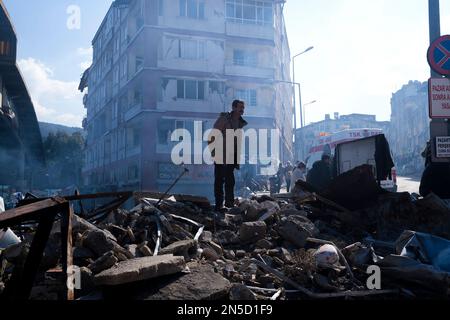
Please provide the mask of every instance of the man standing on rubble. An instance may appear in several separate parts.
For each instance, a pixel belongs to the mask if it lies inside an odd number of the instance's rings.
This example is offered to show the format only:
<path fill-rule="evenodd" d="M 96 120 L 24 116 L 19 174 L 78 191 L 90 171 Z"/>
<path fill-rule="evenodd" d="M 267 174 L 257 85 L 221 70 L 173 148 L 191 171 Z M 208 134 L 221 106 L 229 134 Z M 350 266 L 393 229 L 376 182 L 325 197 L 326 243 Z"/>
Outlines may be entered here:
<path fill-rule="evenodd" d="M 222 135 L 223 152 L 222 159 L 218 159 L 214 149 L 212 155 L 214 159 L 215 171 L 214 170 L 215 178 L 214 186 L 215 202 L 215 209 L 218 210 L 222 209 L 224 198 L 224 185 L 225 187 L 225 207 L 231 208 L 234 207 L 234 194 L 235 180 L 234 171 L 235 169 L 239 170 L 240 168 L 238 159 L 240 158 L 240 150 L 238 150 L 238 145 L 237 137 L 234 138 L 234 148 L 231 150 L 227 150 L 226 133 L 227 130 L 236 130 L 241 129 L 248 124 L 242 117 L 245 109 L 245 102 L 236 99 L 232 104 L 232 111 L 230 112 L 221 113 L 214 125 L 214 128 L 220 131 Z M 230 158 L 235 160 L 231 163 L 227 163 L 227 159 L 231 159 Z M 211 137 L 209 140 L 210 145 L 214 141 Z M 232 153 L 232 157 L 226 155 L 231 152 Z"/>

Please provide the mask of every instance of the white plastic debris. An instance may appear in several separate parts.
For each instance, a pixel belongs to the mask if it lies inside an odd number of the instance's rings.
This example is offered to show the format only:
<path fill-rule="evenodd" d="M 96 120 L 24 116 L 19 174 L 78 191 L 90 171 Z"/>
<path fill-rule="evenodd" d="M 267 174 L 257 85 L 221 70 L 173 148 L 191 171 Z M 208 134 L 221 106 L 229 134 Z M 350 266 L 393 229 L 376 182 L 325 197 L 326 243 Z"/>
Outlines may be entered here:
<path fill-rule="evenodd" d="M 5 210 L 4 200 L 1 196 L 0 198 L 0 213 L 4 212 Z"/>
<path fill-rule="evenodd" d="M 20 243 L 21 241 L 15 234 L 12 230 L 8 228 L 9 229 L 4 230 L 0 230 L 0 249 L 4 249 L 12 245 Z"/>
<path fill-rule="evenodd" d="M 329 244 L 324 244 L 326 245 L 322 245 L 315 253 L 314 256 L 318 265 L 332 265 L 336 264 L 339 260 L 339 256 L 337 251 L 335 247 L 334 246 Z"/>

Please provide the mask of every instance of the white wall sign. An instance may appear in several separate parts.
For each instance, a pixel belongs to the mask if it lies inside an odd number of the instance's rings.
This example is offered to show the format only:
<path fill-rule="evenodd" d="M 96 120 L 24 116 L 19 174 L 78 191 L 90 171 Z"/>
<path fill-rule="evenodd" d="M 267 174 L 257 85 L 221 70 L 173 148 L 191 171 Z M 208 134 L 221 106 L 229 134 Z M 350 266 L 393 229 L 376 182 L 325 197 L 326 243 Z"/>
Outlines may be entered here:
<path fill-rule="evenodd" d="M 430 78 L 429 81 L 429 114 L 430 118 L 450 118 L 450 79 L 446 78 Z"/>
<path fill-rule="evenodd" d="M 449 136 L 441 137 L 436 137 L 436 154 L 437 158 L 450 158 L 450 138 Z"/>

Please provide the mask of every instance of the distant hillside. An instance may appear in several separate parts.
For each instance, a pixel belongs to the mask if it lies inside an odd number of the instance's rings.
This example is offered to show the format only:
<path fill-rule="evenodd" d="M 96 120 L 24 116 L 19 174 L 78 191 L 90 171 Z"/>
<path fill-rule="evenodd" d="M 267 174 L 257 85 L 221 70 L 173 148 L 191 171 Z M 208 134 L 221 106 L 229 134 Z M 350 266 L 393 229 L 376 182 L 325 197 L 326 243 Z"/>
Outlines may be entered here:
<path fill-rule="evenodd" d="M 51 132 L 55 133 L 59 131 L 61 131 L 71 135 L 76 132 L 80 132 L 83 133 L 83 129 L 82 128 L 70 127 L 57 124 L 47 123 L 43 122 L 39 122 L 39 125 L 42 137 L 44 140 Z"/>

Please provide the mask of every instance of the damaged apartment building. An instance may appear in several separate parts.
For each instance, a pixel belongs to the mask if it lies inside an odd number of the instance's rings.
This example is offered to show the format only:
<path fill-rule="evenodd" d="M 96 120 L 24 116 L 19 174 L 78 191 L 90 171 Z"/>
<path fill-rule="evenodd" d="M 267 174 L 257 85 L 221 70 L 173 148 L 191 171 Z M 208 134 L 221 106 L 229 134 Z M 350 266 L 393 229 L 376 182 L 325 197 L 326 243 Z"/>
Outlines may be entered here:
<path fill-rule="evenodd" d="M 249 124 L 246 128 L 280 129 L 280 161 L 292 160 L 293 89 L 290 80 L 290 53 L 283 15 L 284 1 L 210 0 L 139 0 L 123 1 L 115 0 L 111 6 L 93 40 L 93 64 L 83 75 L 80 85 L 80 91 L 89 90 L 84 99 L 87 116 L 83 123 L 88 135 L 83 172 L 85 185 L 97 189 L 165 190 L 183 170 L 171 163 L 171 151 L 176 143 L 169 138 L 175 129 L 185 128 L 194 136 L 194 121 L 201 121 L 203 132 L 212 127 L 219 114 L 230 110 L 233 99 L 240 99 L 246 102 L 245 118 Z M 205 165 L 188 165 L 189 172 L 175 187 L 174 192 L 212 196 L 213 166 Z M 267 171 L 267 167 L 257 165 L 250 168 L 256 174 Z"/>
<path fill-rule="evenodd" d="M 3 3 L 0 1 L 0 195 L 13 189 L 18 191 L 31 190 L 45 177 L 45 166 L 44 153 L 41 136 L 33 104 L 23 78 L 16 62 L 17 50 L 17 37 L 9 15 Z"/>

